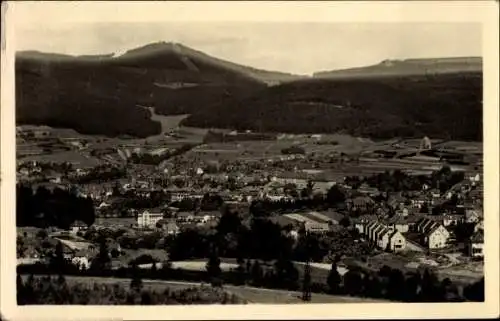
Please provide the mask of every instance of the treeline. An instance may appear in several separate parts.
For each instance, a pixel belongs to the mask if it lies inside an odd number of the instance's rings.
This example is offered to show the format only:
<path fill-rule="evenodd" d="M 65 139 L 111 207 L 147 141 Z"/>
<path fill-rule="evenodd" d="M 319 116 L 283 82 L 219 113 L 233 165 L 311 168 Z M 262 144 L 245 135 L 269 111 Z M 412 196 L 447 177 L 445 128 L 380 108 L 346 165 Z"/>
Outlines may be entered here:
<path fill-rule="evenodd" d="M 234 294 L 229 294 L 221 289 L 209 287 L 192 287 L 180 290 L 172 290 L 166 285 L 163 290 L 145 288 L 140 279 L 133 279 L 129 288 L 117 282 L 113 284 L 94 282 L 67 282 L 64 276 L 54 277 L 50 276 L 36 277 L 30 274 L 25 281 L 19 274 L 17 280 L 17 305 L 24 305 L 166 305 L 189 304 L 244 304 L 245 302 Z"/>
<path fill-rule="evenodd" d="M 442 193 L 447 191 L 456 184 L 464 180 L 465 176 L 464 172 L 460 171 L 451 171 L 450 166 L 444 166 L 439 170 L 435 171 L 430 175 L 408 175 L 400 170 L 396 170 L 391 172 L 387 171 L 381 173 L 363 177 L 355 176 L 347 176 L 344 183 L 351 185 L 355 189 L 359 188 L 364 183 L 368 184 L 371 187 L 375 187 L 384 192 L 417 191 L 421 191 L 425 183 L 430 188 L 436 188 Z"/>
<path fill-rule="evenodd" d="M 435 273 L 427 269 L 413 272 L 405 272 L 385 266 L 376 271 L 366 271 L 356 267 L 351 267 L 343 276 L 338 272 L 337 263 L 333 262 L 327 277 L 317 278 L 306 268 L 299 268 L 291 261 L 281 258 L 273 262 L 268 262 L 257 260 L 238 260 L 238 265 L 235 269 L 228 271 L 222 271 L 220 267 L 220 258 L 211 255 L 204 271 L 191 271 L 179 269 L 173 269 L 167 261 L 158 267 L 156 262 L 149 269 L 143 268 L 139 269 L 136 264 L 116 270 L 102 269 L 93 269 L 85 271 L 75 269 L 65 271 L 67 275 L 95 277 L 114 277 L 118 279 L 131 279 L 131 289 L 142 288 L 142 279 L 163 280 L 173 280 L 189 282 L 210 283 L 214 290 L 226 284 L 251 286 L 292 291 L 304 291 L 304 280 L 308 280 L 307 288 L 312 293 L 323 293 L 333 295 L 344 295 L 404 302 L 462 302 L 467 301 L 484 302 L 484 278 L 461 289 L 448 278 L 440 280 Z M 42 265 L 28 267 L 18 266 L 18 283 L 20 274 L 31 274 L 50 275 L 60 272 Z M 59 296 L 61 291 L 65 295 L 65 290 L 56 286 L 57 282 L 52 282 L 51 291 L 48 291 L 46 300 L 54 300 L 54 297 L 62 299 L 64 295 Z M 18 297 L 22 302 L 31 301 L 26 288 L 32 289 L 27 281 L 18 293 Z"/>
<path fill-rule="evenodd" d="M 54 226 L 61 228 L 66 229 L 76 220 L 80 220 L 89 225 L 93 224 L 95 219 L 95 213 L 93 203 L 91 198 L 85 198 L 77 196 L 75 192 L 56 188 L 52 191 L 42 186 L 34 190 L 31 187 L 22 185 L 17 186 L 16 226 L 34 226 L 44 228 Z"/>

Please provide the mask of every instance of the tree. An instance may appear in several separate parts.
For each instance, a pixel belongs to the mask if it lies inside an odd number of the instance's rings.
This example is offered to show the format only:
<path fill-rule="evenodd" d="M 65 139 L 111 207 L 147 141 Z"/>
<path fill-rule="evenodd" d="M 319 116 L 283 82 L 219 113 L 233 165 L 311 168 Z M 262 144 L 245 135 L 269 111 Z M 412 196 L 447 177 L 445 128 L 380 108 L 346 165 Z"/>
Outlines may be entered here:
<path fill-rule="evenodd" d="M 334 206 L 345 201 L 345 196 L 344 194 L 337 185 L 334 185 L 328 190 L 326 198 L 328 203 L 332 206 Z"/>
<path fill-rule="evenodd" d="M 438 279 L 436 275 L 432 272 L 427 269 L 423 272 L 422 280 L 420 298 L 421 301 L 426 302 L 436 302 L 440 301 L 439 298 L 439 290 L 440 284 Z"/>
<path fill-rule="evenodd" d="M 351 225 L 351 221 L 348 216 L 345 216 L 340 220 L 339 225 L 340 225 L 346 228 L 350 226 Z"/>
<path fill-rule="evenodd" d="M 20 236 L 18 236 L 17 239 L 16 246 L 17 258 L 20 258 L 24 256 L 24 252 L 26 251 L 26 246 L 25 246 L 23 238 Z"/>
<path fill-rule="evenodd" d="M 236 270 L 238 274 L 238 278 L 237 282 L 240 284 L 244 284 L 246 278 L 245 263 L 243 259 L 244 258 L 239 257 L 238 256 L 237 261 L 238 266 Z"/>
<path fill-rule="evenodd" d="M 338 293 L 340 288 L 341 277 L 337 269 L 337 265 L 335 261 L 334 263 L 332 263 L 331 269 L 327 278 L 327 284 L 330 292 L 333 293 Z"/>
<path fill-rule="evenodd" d="M 66 266 L 66 261 L 64 257 L 63 246 L 62 242 L 58 242 L 56 246 L 54 255 L 51 259 L 51 265 L 55 272 L 56 271 L 59 275 L 64 274 Z"/>
<path fill-rule="evenodd" d="M 133 264 L 132 269 L 132 277 L 130 285 L 130 288 L 136 292 L 140 292 L 143 286 L 142 281 L 139 270 L 136 264 Z"/>
<path fill-rule="evenodd" d="M 360 272 L 355 270 L 349 270 L 344 276 L 344 288 L 347 293 L 354 296 L 361 294 L 363 289 L 363 281 L 362 276 Z"/>
<path fill-rule="evenodd" d="M 156 262 L 153 262 L 151 268 L 151 275 L 154 279 L 156 277 L 157 273 L 157 267 Z"/>
<path fill-rule="evenodd" d="M 207 261 L 206 268 L 207 272 L 212 284 L 213 285 L 217 284 L 219 280 L 221 274 L 221 270 L 220 265 L 221 262 L 219 258 L 216 254 L 214 250 L 209 258 L 208 263 Z"/>
<path fill-rule="evenodd" d="M 17 299 L 17 303 L 18 305 L 22 305 L 25 304 L 25 292 L 24 283 L 20 274 L 17 274 L 16 281 L 16 287 L 17 293 L 16 291 Z"/>
<path fill-rule="evenodd" d="M 251 270 L 251 274 L 253 282 L 257 285 L 260 285 L 261 281 L 262 283 L 263 274 L 263 270 L 258 260 L 255 260 L 252 266 Z"/>
<path fill-rule="evenodd" d="M 387 297 L 392 300 L 401 300 L 404 295 L 404 291 L 405 279 L 403 273 L 398 269 L 392 269 L 389 275 L 389 279 L 387 287 Z"/>
<path fill-rule="evenodd" d="M 111 259 L 107 243 L 105 238 L 101 238 L 99 244 L 99 251 L 97 255 L 92 261 L 91 265 L 91 269 L 95 271 L 101 271 L 99 272 L 108 271 L 111 267 Z"/>
<path fill-rule="evenodd" d="M 421 278 L 420 273 L 416 272 L 406 276 L 405 280 L 404 291 L 404 295 L 402 299 L 407 302 L 417 302 L 418 300 L 418 296 L 419 294 L 422 281 Z"/>
<path fill-rule="evenodd" d="M 274 265 L 274 277 L 275 285 L 281 288 L 294 289 L 298 286 L 299 273 L 293 262 L 285 255 L 281 255 L 277 260 Z"/>
<path fill-rule="evenodd" d="M 311 301 L 311 276 L 310 265 L 309 261 L 307 261 L 304 267 L 304 272 L 302 290 L 302 301 Z"/>
<path fill-rule="evenodd" d="M 478 281 L 468 286 L 464 289 L 464 295 L 467 300 L 477 302 L 484 302 L 485 298 L 484 279 L 484 277 Z"/>

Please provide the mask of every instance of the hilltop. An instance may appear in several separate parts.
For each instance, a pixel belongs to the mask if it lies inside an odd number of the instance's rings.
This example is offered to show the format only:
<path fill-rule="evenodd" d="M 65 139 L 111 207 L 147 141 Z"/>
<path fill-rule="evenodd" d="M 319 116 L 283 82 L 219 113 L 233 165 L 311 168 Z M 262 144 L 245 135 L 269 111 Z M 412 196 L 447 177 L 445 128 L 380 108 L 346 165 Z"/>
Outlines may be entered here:
<path fill-rule="evenodd" d="M 119 56 L 113 54 L 77 56 L 26 51 L 16 53 L 16 115 L 18 124 L 33 124 L 72 128 L 84 134 L 102 134 L 112 136 L 126 134 L 143 137 L 160 133 L 160 124 L 149 119 L 151 115 L 149 111 L 138 106 L 153 106 L 158 114 L 189 114 L 208 105 L 247 96 L 265 88 L 269 85 L 297 78 L 292 75 L 264 71 L 231 63 L 215 58 L 181 45 L 161 42 L 130 50 Z"/>

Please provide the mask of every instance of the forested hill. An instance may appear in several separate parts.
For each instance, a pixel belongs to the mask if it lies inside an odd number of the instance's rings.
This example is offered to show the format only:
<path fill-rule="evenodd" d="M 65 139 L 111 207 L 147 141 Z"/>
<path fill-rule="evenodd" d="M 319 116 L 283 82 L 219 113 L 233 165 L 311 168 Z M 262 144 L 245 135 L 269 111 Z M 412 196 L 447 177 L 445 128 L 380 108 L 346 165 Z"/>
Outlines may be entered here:
<path fill-rule="evenodd" d="M 151 106 L 159 115 L 192 114 L 181 124 L 198 127 L 212 127 L 300 133 L 337 132 L 378 138 L 428 135 L 433 137 L 472 140 L 482 140 L 482 58 L 413 59 L 401 61 L 388 60 L 378 65 L 345 71 L 318 73 L 313 77 L 303 77 L 284 73 L 264 71 L 215 58 L 180 44 L 160 42 L 130 50 L 122 55 L 76 56 L 35 52 L 19 52 L 16 57 L 16 116 L 18 124 L 30 124 L 72 128 L 82 133 L 115 136 L 125 134 L 141 137 L 159 134 L 161 125 L 152 119 L 149 110 L 138 106 Z"/>
<path fill-rule="evenodd" d="M 183 124 L 191 126 L 228 128 L 299 133 L 326 133 L 339 132 L 376 138 L 383 138 L 401 136 L 420 137 L 425 134 L 438 138 L 449 138 L 463 140 L 482 140 L 482 72 L 461 72 L 410 76 L 372 77 L 348 77 L 343 79 L 317 78 L 292 82 L 269 88 L 264 91 L 245 99 L 232 101 L 200 110 L 186 119 Z"/>
<path fill-rule="evenodd" d="M 159 133 L 161 124 L 150 120 L 150 112 L 136 105 L 153 106 L 158 114 L 181 114 L 194 112 L 216 102 L 223 103 L 227 100 L 243 97 L 265 88 L 269 85 L 295 79 L 299 76 L 282 73 L 270 72 L 235 64 L 215 58 L 181 45 L 161 42 L 131 50 L 122 55 L 74 56 L 42 53 L 34 51 L 20 52 L 16 54 L 16 81 L 17 121 L 21 124 L 34 124 L 73 128 L 83 133 L 94 134 L 115 135 L 126 134 L 143 137 Z"/>

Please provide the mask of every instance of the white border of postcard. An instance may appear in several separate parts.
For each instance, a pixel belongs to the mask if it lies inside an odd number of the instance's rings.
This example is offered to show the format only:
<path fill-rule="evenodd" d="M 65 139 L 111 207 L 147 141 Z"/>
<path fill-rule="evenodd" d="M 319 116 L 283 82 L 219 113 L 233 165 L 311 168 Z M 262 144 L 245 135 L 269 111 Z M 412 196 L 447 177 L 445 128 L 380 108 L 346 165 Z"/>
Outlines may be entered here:
<path fill-rule="evenodd" d="M 308 319 L 339 318 L 346 319 L 369 318 L 465 318 L 498 317 L 499 313 L 499 208 L 498 203 L 499 187 L 498 183 L 499 155 L 498 121 L 499 117 L 498 84 L 499 59 L 498 54 L 498 1 L 436 1 L 344 2 L 336 1 L 308 2 L 304 1 L 248 2 L 120 2 L 116 1 L 102 2 L 37 2 L 21 1 L 2 3 L 2 29 L 1 134 L 1 260 L 1 316 L 8 320 L 22 320 L 109 319 L 113 318 L 137 320 L 156 319 Z M 14 50 L 14 30 L 16 23 L 26 17 L 43 27 L 43 21 L 49 20 L 68 21 L 120 21 L 124 22 L 147 21 L 316 21 L 345 22 L 480 22 L 483 26 L 484 114 L 485 221 L 486 233 L 485 259 L 486 301 L 482 303 L 364 303 L 292 305 L 200 306 L 153 306 L 149 307 L 133 306 L 29 306 L 17 307 L 15 292 L 15 247 L 11 245 L 15 240 L 15 163 Z M 50 14 L 38 15 L 37 10 L 42 5 Z"/>

